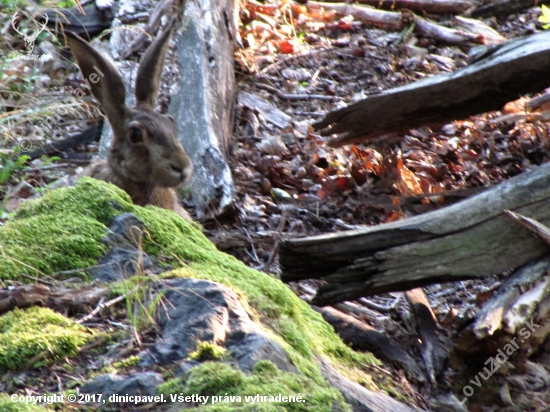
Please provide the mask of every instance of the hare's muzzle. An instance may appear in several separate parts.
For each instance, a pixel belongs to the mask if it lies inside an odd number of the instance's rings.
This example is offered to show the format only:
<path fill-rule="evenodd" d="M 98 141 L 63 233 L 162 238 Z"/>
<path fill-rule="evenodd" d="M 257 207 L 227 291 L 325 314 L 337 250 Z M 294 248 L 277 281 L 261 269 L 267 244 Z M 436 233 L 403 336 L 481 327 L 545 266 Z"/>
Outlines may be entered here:
<path fill-rule="evenodd" d="M 171 164 L 170 166 L 172 170 L 172 171 L 176 173 L 180 180 L 180 184 L 184 184 L 188 182 L 190 178 L 192 173 L 192 168 L 191 171 L 188 164 L 184 167 L 183 167 L 179 165 L 175 165 Z"/>
<path fill-rule="evenodd" d="M 189 181 L 191 177 L 193 169 L 192 163 L 187 154 L 183 151 L 180 153 L 173 153 L 163 169 L 164 179 L 160 179 L 165 187 L 177 187 L 183 185 Z"/>

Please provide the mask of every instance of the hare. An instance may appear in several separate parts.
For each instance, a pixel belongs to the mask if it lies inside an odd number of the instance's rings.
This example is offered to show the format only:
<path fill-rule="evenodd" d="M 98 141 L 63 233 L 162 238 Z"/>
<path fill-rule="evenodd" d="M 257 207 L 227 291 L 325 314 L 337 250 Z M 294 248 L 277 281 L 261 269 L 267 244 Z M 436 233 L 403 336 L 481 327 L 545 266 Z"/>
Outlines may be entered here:
<path fill-rule="evenodd" d="M 173 18 L 156 40 L 148 47 L 141 60 L 137 74 L 135 92 L 136 104 L 133 108 L 125 106 L 125 90 L 120 73 L 108 60 L 88 43 L 74 33 L 66 32 L 70 49 L 93 95 L 101 104 L 112 127 L 114 136 L 109 150 L 108 159 L 91 165 L 84 173 L 89 176 L 115 184 L 129 194 L 135 204 L 143 206 L 149 204 L 174 211 L 188 221 L 192 220 L 189 214 L 178 203 L 176 194 L 173 188 L 180 186 L 188 182 L 193 172 L 192 162 L 178 141 L 175 123 L 172 116 L 156 113 L 154 109 L 159 87 L 160 77 L 168 44 L 177 19 Z"/>

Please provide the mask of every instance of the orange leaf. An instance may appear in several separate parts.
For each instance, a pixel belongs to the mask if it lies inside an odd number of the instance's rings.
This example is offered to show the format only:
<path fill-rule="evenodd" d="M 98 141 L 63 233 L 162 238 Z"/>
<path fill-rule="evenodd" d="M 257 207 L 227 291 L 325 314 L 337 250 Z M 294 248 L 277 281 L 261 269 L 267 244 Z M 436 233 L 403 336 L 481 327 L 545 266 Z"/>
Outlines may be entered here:
<path fill-rule="evenodd" d="M 282 40 L 277 42 L 277 45 L 280 51 L 283 53 L 293 54 L 295 52 L 294 47 L 294 46 L 290 41 L 286 40 Z"/>

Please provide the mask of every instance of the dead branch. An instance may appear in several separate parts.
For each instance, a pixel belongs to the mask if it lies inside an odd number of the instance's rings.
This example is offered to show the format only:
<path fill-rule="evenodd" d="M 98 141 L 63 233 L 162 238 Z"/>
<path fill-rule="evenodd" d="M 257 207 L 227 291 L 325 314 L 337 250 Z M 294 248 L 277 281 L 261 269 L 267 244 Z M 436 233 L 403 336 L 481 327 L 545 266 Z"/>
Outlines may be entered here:
<path fill-rule="evenodd" d="M 364 141 L 386 133 L 403 131 L 426 124 L 443 124 L 451 120 L 462 119 L 472 115 L 502 108 L 504 104 L 524 94 L 538 92 L 550 86 L 550 32 L 544 32 L 539 34 L 507 42 L 493 47 L 480 59 L 464 68 L 448 74 L 444 74 L 424 79 L 411 84 L 393 89 L 357 102 L 345 108 L 331 112 L 321 121 L 313 125 L 320 130 L 322 135 L 342 134 L 328 143 L 333 146 L 340 146 Z"/>
<path fill-rule="evenodd" d="M 313 1 L 309 1 L 306 5 L 310 13 L 314 12 L 318 13 L 323 11 L 328 12 L 332 12 L 336 18 L 341 18 L 350 15 L 355 19 L 364 23 L 384 30 L 395 31 L 400 31 L 404 29 L 409 25 L 414 24 L 414 32 L 421 36 L 428 37 L 440 42 L 452 44 L 464 44 L 470 42 L 484 44 L 485 40 L 484 36 L 464 31 L 460 31 L 442 26 L 415 15 L 410 12 L 391 12 L 378 10 L 363 6 L 338 3 L 324 3 Z"/>
<path fill-rule="evenodd" d="M 90 286 L 80 289 L 56 289 L 40 284 L 29 284 L 16 287 L 10 290 L 0 290 L 0 315 L 15 308 L 27 308 L 33 306 L 44 306 L 60 312 L 75 311 L 87 311 L 90 306 L 96 305 L 99 300 L 109 294 L 107 289 L 95 286 Z"/>

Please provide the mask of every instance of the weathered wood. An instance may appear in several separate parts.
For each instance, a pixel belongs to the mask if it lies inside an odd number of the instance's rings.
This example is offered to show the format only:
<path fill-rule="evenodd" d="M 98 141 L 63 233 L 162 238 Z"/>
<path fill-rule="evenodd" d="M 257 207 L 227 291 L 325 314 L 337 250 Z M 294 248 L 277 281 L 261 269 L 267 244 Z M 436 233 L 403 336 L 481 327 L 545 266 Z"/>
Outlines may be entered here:
<path fill-rule="evenodd" d="M 234 62 L 234 47 L 238 32 L 239 3 L 235 0 L 188 0 L 183 17 L 183 28 L 177 38 L 177 53 L 180 73 L 179 80 L 171 101 L 169 111 L 178 119 L 177 124 L 183 146 L 192 159 L 194 166 L 194 175 L 191 183 L 192 201 L 199 218 L 221 214 L 232 202 L 235 190 L 227 159 L 233 132 L 235 93 Z"/>
<path fill-rule="evenodd" d="M 403 131 L 425 124 L 439 124 L 453 120 L 462 119 L 475 114 L 499 109 L 506 103 L 515 99 L 524 94 L 538 92 L 550 86 L 550 31 L 514 40 L 493 47 L 481 58 L 470 65 L 454 72 L 427 78 L 405 86 L 393 89 L 357 102 L 345 108 L 331 112 L 322 120 L 312 126 L 321 130 L 321 135 L 344 134 L 329 141 L 330 145 L 337 146 L 364 141 L 389 132 Z"/>
<path fill-rule="evenodd" d="M 480 353 L 494 353 L 495 348 L 501 348 L 511 340 L 514 335 L 518 337 L 524 353 L 531 353 L 537 351 L 550 332 L 550 328 L 546 326 L 546 321 L 550 307 L 550 297 L 540 291 L 548 286 L 548 273 L 550 269 L 550 255 L 546 255 L 542 259 L 524 266 L 515 271 L 498 289 L 490 299 L 486 301 L 476 315 L 474 321 L 461 331 L 454 345 L 454 351 L 471 354 Z M 531 321 L 545 326 L 529 332 L 530 336 L 517 335 L 517 332 Z M 532 295 L 537 295 L 535 299 L 531 299 Z M 530 299 L 527 306 L 525 299 Z M 521 316 L 517 316 L 516 308 Z M 510 322 L 511 318 L 518 321 Z"/>
<path fill-rule="evenodd" d="M 308 278 L 324 278 L 329 284 L 320 289 L 312 302 L 318 305 L 324 305 L 389 291 L 410 289 L 428 284 L 486 276 L 514 269 L 548 254 L 550 247 L 536 235 L 513 222 L 502 213 L 503 209 L 513 210 L 546 225 L 550 224 L 550 164 L 545 164 L 537 169 L 515 177 L 471 198 L 442 209 L 396 222 L 328 235 L 282 241 L 280 249 L 280 261 L 283 272 L 281 276 L 283 282 Z"/>

